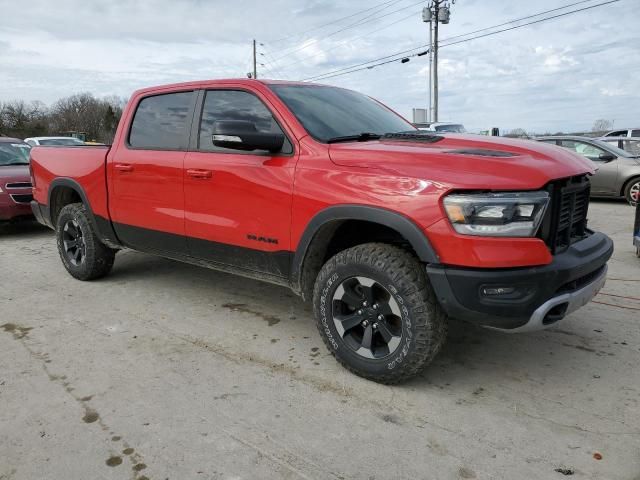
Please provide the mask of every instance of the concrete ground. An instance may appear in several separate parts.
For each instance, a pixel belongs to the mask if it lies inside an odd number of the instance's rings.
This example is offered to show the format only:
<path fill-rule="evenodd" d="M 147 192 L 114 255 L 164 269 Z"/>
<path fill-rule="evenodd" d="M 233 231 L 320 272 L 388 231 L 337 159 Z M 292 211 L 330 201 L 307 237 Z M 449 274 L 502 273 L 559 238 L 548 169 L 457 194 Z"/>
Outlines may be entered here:
<path fill-rule="evenodd" d="M 452 322 L 447 346 L 425 373 L 408 383 L 390 388 L 360 379 L 342 369 L 328 353 L 318 335 L 307 306 L 285 289 L 129 251 L 119 253 L 113 273 L 104 280 L 84 284 L 69 277 L 59 261 L 52 232 L 29 223 L 0 230 L 0 480 L 63 479 L 437 479 L 553 479 L 571 475 L 577 479 L 640 479 L 640 263 L 631 247 L 632 209 L 623 203 L 596 201 L 591 206 L 591 226 L 612 235 L 617 245 L 606 286 L 596 300 L 551 330 L 531 334 L 509 335 Z"/>

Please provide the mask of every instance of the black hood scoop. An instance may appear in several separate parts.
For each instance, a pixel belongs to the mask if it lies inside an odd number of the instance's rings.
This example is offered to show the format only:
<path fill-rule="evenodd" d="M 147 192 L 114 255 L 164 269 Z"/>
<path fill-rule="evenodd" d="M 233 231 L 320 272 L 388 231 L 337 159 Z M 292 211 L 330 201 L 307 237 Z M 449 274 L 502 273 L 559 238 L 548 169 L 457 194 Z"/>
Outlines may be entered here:
<path fill-rule="evenodd" d="M 518 155 L 514 153 L 496 150 L 484 149 L 474 148 L 476 149 L 462 149 L 450 150 L 445 153 L 448 153 L 466 155 L 471 155 L 489 157 L 513 157 Z"/>
<path fill-rule="evenodd" d="M 434 143 L 443 139 L 445 137 L 426 133 L 400 132 L 397 133 L 387 133 L 382 136 L 381 139 L 404 140 L 416 142 L 415 141 L 430 143 Z"/>

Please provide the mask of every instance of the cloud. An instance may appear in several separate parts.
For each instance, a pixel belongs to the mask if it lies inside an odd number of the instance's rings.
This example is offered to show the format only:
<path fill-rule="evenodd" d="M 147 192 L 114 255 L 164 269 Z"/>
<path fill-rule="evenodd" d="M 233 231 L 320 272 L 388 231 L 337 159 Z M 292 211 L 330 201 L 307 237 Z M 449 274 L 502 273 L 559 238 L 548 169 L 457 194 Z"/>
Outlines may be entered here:
<path fill-rule="evenodd" d="M 46 0 L 0 1 L 3 18 L 21 18 L 20 22 L 0 22 L 0 101 L 17 98 L 49 102 L 83 90 L 99 95 L 128 96 L 134 89 L 149 85 L 204 78 L 241 77 L 251 70 L 251 42 L 254 37 L 259 43 L 260 75 L 295 80 L 329 72 L 425 44 L 429 35 L 415 0 L 399 0 L 385 9 L 365 0 L 269 0 L 181 0 L 153 0 L 93 2 L 82 0 L 59 0 L 54 4 Z M 636 113 L 640 108 L 640 92 L 636 80 L 640 72 L 636 49 L 640 41 L 637 25 L 640 18 L 640 2 L 623 0 L 618 8 L 603 7 L 460 44 L 443 47 L 439 53 L 440 119 L 460 121 L 473 129 L 520 127 L 541 132 L 588 129 L 596 118 L 616 119 L 616 126 L 637 123 Z M 428 101 L 427 88 L 428 56 L 422 56 L 402 65 L 398 62 L 322 81 L 358 90 L 381 100 L 408 117 L 413 107 L 425 107 Z M 441 40 L 559 6 L 554 0 L 541 0 L 532 5 L 504 0 L 466 1 L 453 4 L 450 24 L 441 26 Z M 361 19 L 362 25 L 346 28 Z M 339 19 L 364 10 L 368 11 L 343 19 Z"/>

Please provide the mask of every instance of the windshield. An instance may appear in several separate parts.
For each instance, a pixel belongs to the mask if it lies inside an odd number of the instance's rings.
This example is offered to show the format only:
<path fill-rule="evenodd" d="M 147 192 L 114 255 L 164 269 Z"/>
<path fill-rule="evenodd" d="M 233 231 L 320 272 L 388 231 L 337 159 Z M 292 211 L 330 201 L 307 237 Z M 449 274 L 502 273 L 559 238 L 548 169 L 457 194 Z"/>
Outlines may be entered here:
<path fill-rule="evenodd" d="M 324 142 L 337 138 L 351 136 L 357 136 L 365 132 L 379 135 L 417 130 L 411 124 L 376 101 L 365 95 L 349 90 L 334 87 L 311 85 L 270 85 L 270 87 L 287 106 L 311 136 L 319 141 Z"/>
<path fill-rule="evenodd" d="M 75 138 L 69 137 L 70 138 L 48 139 L 41 139 L 39 142 L 40 145 L 65 145 L 69 146 L 78 145 L 84 145 L 85 143 Z"/>
<path fill-rule="evenodd" d="M 435 126 L 435 130 L 439 132 L 460 133 L 466 133 L 466 131 L 462 124 L 447 124 L 445 125 L 441 125 Z"/>
<path fill-rule="evenodd" d="M 25 143 L 18 143 L 0 142 L 0 166 L 13 165 L 29 165 L 29 158 L 30 146 Z"/>

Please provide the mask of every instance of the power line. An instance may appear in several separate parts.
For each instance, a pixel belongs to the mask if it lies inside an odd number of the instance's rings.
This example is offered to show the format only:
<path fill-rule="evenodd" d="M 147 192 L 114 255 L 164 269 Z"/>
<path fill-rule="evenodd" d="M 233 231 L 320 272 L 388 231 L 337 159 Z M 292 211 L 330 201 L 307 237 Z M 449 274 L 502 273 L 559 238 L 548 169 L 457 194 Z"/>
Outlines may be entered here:
<path fill-rule="evenodd" d="M 311 77 L 303 79 L 302 81 L 307 81 L 319 79 L 323 77 L 322 79 L 326 78 L 330 78 L 334 76 L 340 76 L 336 75 L 325 76 L 327 75 L 342 72 L 357 67 L 363 66 L 377 61 L 395 57 L 401 56 L 410 52 L 424 48 L 429 47 L 429 45 L 425 44 L 406 50 L 392 54 L 372 60 L 353 65 L 329 72 Z M 364 69 L 358 69 L 361 70 L 369 68 L 367 65 Z M 392 61 L 401 59 L 397 58 Z M 383 63 L 389 63 L 388 61 Z M 351 73 L 350 71 L 345 73 Z"/>
<path fill-rule="evenodd" d="M 489 30 L 513 23 L 532 18 L 545 14 L 564 9 L 577 5 L 595 1 L 593 0 L 584 0 L 569 4 L 549 10 L 512 20 L 496 25 L 458 35 L 441 40 L 446 41 L 454 39 L 471 35 L 477 33 Z"/>
<path fill-rule="evenodd" d="M 441 46 L 441 47 L 454 45 L 481 38 L 512 30 L 558 18 L 571 14 L 576 13 L 609 4 L 618 2 L 621 0 L 609 0 L 601 3 L 566 12 L 549 17 L 547 17 L 515 26 L 495 31 L 450 43 Z M 452 38 L 443 40 L 443 42 L 451 39 Z"/>
<path fill-rule="evenodd" d="M 332 25 L 346 19 L 351 18 L 360 14 L 377 8 L 383 5 L 394 2 L 392 0 L 387 0 L 368 8 L 354 13 L 347 16 L 338 18 L 331 21 L 312 28 L 308 29 L 303 32 L 294 33 L 269 42 L 271 44 L 279 43 L 290 38 L 294 37 L 308 34 L 309 32 L 318 30 L 326 26 Z"/>
<path fill-rule="evenodd" d="M 266 60 L 266 63 L 272 65 L 272 71 L 279 73 L 280 77 L 288 79 L 289 77 L 283 71 L 276 61 L 275 61 L 273 56 L 263 43 L 259 43 L 260 47 L 264 50 L 264 53 L 259 53 L 266 58 L 270 56 L 271 60 Z"/>
<path fill-rule="evenodd" d="M 276 58 L 279 59 L 283 58 L 303 49 L 305 49 L 319 41 L 359 25 L 365 20 L 369 19 L 395 4 L 405 0 L 391 0 L 391 1 L 380 7 L 375 8 L 375 11 L 353 22 L 341 27 L 336 31 L 327 34 L 323 37 L 315 38 L 313 36 L 301 39 L 299 45 L 295 45 L 284 50 L 284 54 Z"/>
<path fill-rule="evenodd" d="M 428 47 L 430 45 L 426 44 L 406 50 L 358 64 L 303 79 L 302 81 L 319 80 L 323 80 L 352 73 L 366 69 L 370 69 L 399 60 L 403 54 L 419 49 Z M 504 29 L 449 43 L 440 46 L 449 46 L 485 37 L 535 24 L 598 7 L 609 4 L 618 2 L 621 0 L 611 0 L 604 2 L 552 16 Z M 559 10 L 556 8 L 528 17 L 530 18 Z M 392 58 L 393 57 L 399 57 L 392 60 L 382 62 L 378 64 L 372 64 L 375 62 Z M 501 24 L 481 30 L 491 29 L 505 24 Z M 465 35 L 461 35 L 456 37 L 452 37 L 443 41 L 449 40 Z M 506 24 L 514 22 L 520 20 L 514 20 L 510 22 L 506 22 Z M 571 6 L 567 4 L 564 8 Z M 356 68 L 363 66 L 363 68 Z"/>
<path fill-rule="evenodd" d="M 427 0 L 420 0 L 420 1 L 377 17 L 375 15 L 380 13 L 383 10 L 391 6 L 392 4 L 386 6 L 374 13 L 364 17 L 361 19 L 344 27 L 330 33 L 323 37 L 312 39 L 295 48 L 276 58 L 277 61 L 299 51 L 306 49 L 315 44 L 321 41 L 352 28 L 368 23 L 372 22 L 406 9 L 423 3 Z M 405 0 L 397 0 L 393 3 L 397 3 Z"/>
<path fill-rule="evenodd" d="M 354 37 L 350 37 L 340 42 L 329 49 L 324 50 L 313 55 L 297 60 L 294 62 L 284 65 L 282 68 L 286 69 L 292 66 L 308 60 L 314 58 L 321 56 L 333 51 L 346 44 L 380 31 L 392 26 L 396 24 L 409 19 L 415 16 L 417 12 L 412 12 L 412 13 L 395 21 L 373 30 L 371 30 L 365 33 Z"/>

